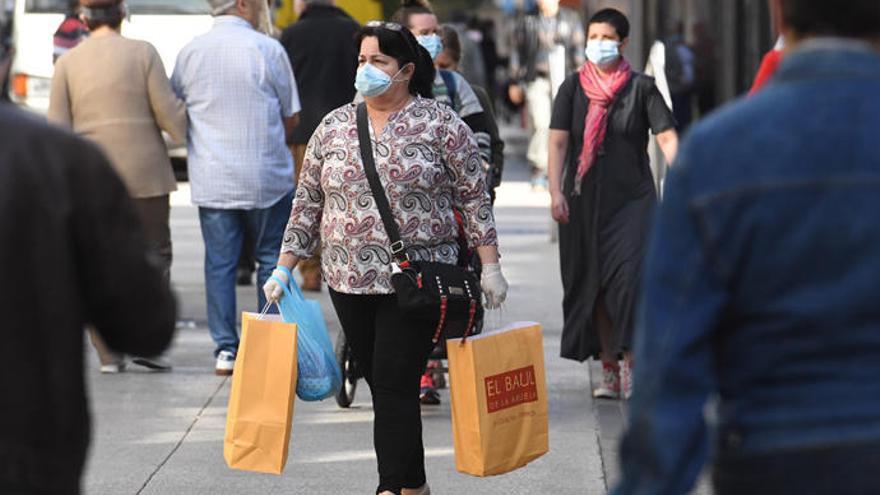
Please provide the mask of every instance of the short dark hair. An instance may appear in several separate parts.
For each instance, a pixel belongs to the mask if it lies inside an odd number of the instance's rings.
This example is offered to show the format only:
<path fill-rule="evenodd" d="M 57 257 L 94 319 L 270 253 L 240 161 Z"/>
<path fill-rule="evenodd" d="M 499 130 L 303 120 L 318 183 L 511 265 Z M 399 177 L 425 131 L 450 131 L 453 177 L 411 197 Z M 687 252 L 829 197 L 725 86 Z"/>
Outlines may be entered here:
<path fill-rule="evenodd" d="M 605 23 L 613 26 L 621 40 L 628 38 L 630 33 L 630 24 L 626 16 L 618 10 L 612 8 L 608 8 L 599 11 L 590 18 L 588 25 Z"/>
<path fill-rule="evenodd" d="M 436 73 L 430 54 L 425 48 L 421 47 L 408 28 L 401 26 L 397 29 L 368 24 L 359 30 L 355 38 L 356 42 L 356 49 L 360 49 L 361 42 L 368 37 L 377 37 L 381 53 L 395 59 L 401 68 L 410 63 L 414 64 L 415 69 L 409 84 L 409 90 L 412 95 L 418 95 L 424 98 L 433 98 L 433 84 Z"/>
<path fill-rule="evenodd" d="M 90 31 L 94 31 L 100 27 L 107 26 L 111 29 L 118 29 L 122 24 L 122 19 L 121 17 L 118 19 L 102 19 L 96 20 L 86 19 L 86 27 L 88 27 Z"/>
<path fill-rule="evenodd" d="M 451 59 L 457 64 L 461 62 L 462 54 L 462 49 L 460 39 L 457 31 L 452 26 L 445 24 L 440 27 L 440 34 L 443 44 L 444 52 L 448 54 Z"/>
<path fill-rule="evenodd" d="M 850 0 L 835 2 L 824 0 L 782 0 L 782 13 L 784 22 L 799 34 L 806 36 L 838 36 L 858 38 L 864 38 L 880 36 L 880 0 Z"/>
<path fill-rule="evenodd" d="M 119 29 L 124 19 L 121 15 L 120 17 L 114 18 L 86 19 L 85 23 L 89 30 L 89 31 L 93 31 L 101 27 L 106 26 L 110 27 L 112 29 Z"/>
<path fill-rule="evenodd" d="M 429 0 L 401 0 L 401 7 L 392 15 L 391 20 L 408 28 L 410 27 L 410 19 L 413 15 L 424 14 L 434 15 L 435 14 Z"/>
<path fill-rule="evenodd" d="M 82 11 L 88 30 L 93 31 L 104 26 L 108 26 L 113 29 L 119 29 L 126 15 L 125 5 L 121 2 L 104 6 L 104 5 L 96 7 L 85 7 Z"/>

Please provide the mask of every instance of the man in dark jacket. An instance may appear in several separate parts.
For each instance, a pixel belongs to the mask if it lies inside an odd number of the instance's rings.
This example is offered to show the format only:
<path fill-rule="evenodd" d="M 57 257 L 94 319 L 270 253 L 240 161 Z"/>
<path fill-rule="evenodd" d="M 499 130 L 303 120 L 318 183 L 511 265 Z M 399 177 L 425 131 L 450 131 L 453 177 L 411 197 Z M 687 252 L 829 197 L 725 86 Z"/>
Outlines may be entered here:
<path fill-rule="evenodd" d="M 353 100 L 355 93 L 353 85 L 358 65 L 358 52 L 353 39 L 360 25 L 342 10 L 336 7 L 334 0 L 297 0 L 300 20 L 282 32 L 281 41 L 290 58 L 297 80 L 302 103 L 301 122 L 293 134 L 291 146 L 295 162 L 295 176 L 299 176 L 307 144 L 322 118 L 331 111 Z M 300 264 L 304 290 L 321 290 L 320 257 L 316 256 Z"/>
<path fill-rule="evenodd" d="M 4 367 L 0 379 L 0 494 L 77 495 L 80 491 L 80 480 L 89 440 L 89 420 L 84 379 L 84 326 L 91 323 L 113 350 L 140 355 L 158 355 L 169 345 L 175 325 L 175 302 L 156 260 L 150 260 L 136 212 L 124 186 L 100 151 L 78 137 L 34 120 L 11 106 L 0 106 L 0 251 L 0 339 L 3 343 Z"/>
<path fill-rule="evenodd" d="M 876 148 L 880 128 L 880 1 L 772 0 L 781 13 L 787 53 L 771 84 L 752 98 L 725 107 L 692 128 L 667 179 L 663 201 L 656 216 L 642 281 L 642 306 L 635 336 L 634 394 L 628 408 L 629 426 L 621 447 L 622 482 L 614 495 L 673 495 L 689 493 L 707 461 L 711 460 L 716 495 L 851 495 L 880 493 L 880 314 L 877 289 L 880 278 L 880 154 Z"/>

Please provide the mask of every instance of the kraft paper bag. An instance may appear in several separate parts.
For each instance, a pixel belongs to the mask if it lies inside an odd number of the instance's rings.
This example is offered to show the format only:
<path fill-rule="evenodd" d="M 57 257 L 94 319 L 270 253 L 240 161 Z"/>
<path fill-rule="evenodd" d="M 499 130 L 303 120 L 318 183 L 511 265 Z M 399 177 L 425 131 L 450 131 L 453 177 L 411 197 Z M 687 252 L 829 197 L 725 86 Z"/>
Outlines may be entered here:
<path fill-rule="evenodd" d="M 447 340 L 447 348 L 449 365 L 453 434 L 456 465 L 458 471 L 480 477 L 502 474 L 518 469 L 549 451 L 548 405 L 544 361 L 542 329 L 538 323 L 518 323 L 470 338 L 463 343 L 458 339 Z"/>
<path fill-rule="evenodd" d="M 228 408 L 224 447 L 224 457 L 229 468 L 281 475 L 287 460 L 297 377 L 296 339 L 297 331 L 295 324 L 284 323 L 278 315 L 267 315 L 261 318 L 258 314 L 244 313 L 242 319 L 242 336 L 235 364 Z"/>

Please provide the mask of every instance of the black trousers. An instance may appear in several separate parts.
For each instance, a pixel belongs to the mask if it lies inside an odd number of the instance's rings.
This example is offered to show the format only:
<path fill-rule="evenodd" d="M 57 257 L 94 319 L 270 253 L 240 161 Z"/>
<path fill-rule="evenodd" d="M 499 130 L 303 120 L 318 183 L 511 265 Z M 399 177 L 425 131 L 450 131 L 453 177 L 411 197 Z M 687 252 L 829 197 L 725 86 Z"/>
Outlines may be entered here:
<path fill-rule="evenodd" d="M 420 488 L 426 481 L 419 395 L 420 376 L 424 373 L 429 355 L 433 348 L 432 337 L 437 322 L 410 319 L 401 314 L 394 295 L 349 295 L 330 290 L 330 295 L 347 340 L 372 393 L 374 413 L 374 446 L 377 456 L 380 483 L 376 493 L 388 490 L 399 495 L 401 488 Z"/>

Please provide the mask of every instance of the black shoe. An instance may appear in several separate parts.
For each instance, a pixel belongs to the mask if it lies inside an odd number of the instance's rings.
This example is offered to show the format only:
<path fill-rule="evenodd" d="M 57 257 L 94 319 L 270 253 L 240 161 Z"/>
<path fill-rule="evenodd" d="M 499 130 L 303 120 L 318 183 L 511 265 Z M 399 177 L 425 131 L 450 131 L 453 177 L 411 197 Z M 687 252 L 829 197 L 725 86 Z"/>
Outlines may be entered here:
<path fill-rule="evenodd" d="M 420 396 L 420 403 L 423 405 L 431 405 L 435 406 L 441 404 L 441 399 L 439 393 L 433 388 L 426 388 L 422 390 Z"/>
<path fill-rule="evenodd" d="M 148 358 L 144 357 L 132 357 L 132 363 L 142 366 L 151 370 L 156 371 L 166 372 L 171 370 L 172 366 L 168 363 L 162 359 L 157 357 Z"/>
<path fill-rule="evenodd" d="M 237 286 L 249 286 L 253 284 L 253 271 L 247 269 L 239 268 L 237 271 Z"/>

